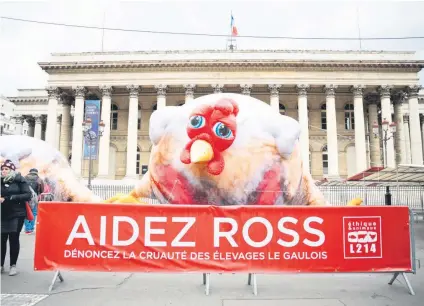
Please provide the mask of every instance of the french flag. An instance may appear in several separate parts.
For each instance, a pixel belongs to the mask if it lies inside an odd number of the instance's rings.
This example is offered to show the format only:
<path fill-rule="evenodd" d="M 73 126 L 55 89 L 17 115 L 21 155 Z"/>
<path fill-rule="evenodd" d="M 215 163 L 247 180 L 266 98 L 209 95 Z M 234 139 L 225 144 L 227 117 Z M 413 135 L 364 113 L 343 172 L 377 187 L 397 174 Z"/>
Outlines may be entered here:
<path fill-rule="evenodd" d="M 232 36 L 237 36 L 238 34 L 237 27 L 235 25 L 234 18 L 232 14 L 231 15 L 231 30 Z"/>

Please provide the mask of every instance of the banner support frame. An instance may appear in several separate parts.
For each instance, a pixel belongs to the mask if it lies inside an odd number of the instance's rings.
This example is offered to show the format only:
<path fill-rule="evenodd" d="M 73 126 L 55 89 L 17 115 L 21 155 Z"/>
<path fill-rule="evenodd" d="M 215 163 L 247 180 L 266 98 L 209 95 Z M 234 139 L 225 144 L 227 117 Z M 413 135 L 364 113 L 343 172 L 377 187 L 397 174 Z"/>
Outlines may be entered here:
<path fill-rule="evenodd" d="M 203 285 L 205 285 L 205 295 L 208 296 L 210 291 L 210 273 L 203 273 Z"/>
<path fill-rule="evenodd" d="M 389 282 L 389 283 L 387 284 L 392 285 L 395 280 L 396 280 L 400 273 L 403 277 L 405 281 L 409 291 L 411 295 L 415 296 L 415 293 L 409 280 L 406 275 L 406 273 L 402 272 L 395 272 L 392 278 Z"/>
<path fill-rule="evenodd" d="M 58 270 L 56 270 L 56 271 L 53 278 L 50 286 L 49 287 L 49 292 L 51 292 L 52 291 L 55 284 L 58 278 L 61 281 L 59 282 L 64 282 L 64 279 L 60 271 Z"/>
<path fill-rule="evenodd" d="M 252 286 L 252 290 L 254 295 L 257 296 L 258 292 L 257 287 L 257 282 L 256 273 L 249 273 L 248 276 L 248 283 L 249 287 L 250 285 Z"/>
<path fill-rule="evenodd" d="M 416 272 L 416 264 L 415 241 L 415 234 L 413 225 L 414 223 L 414 215 L 413 211 L 409 208 L 410 222 L 409 221 L 410 233 L 410 241 L 411 255 L 412 273 L 415 274 Z M 392 285 L 399 275 L 400 274 L 402 274 L 409 291 L 411 295 L 415 296 L 415 293 L 409 280 L 405 272 L 395 272 L 392 277 L 388 284 Z"/>

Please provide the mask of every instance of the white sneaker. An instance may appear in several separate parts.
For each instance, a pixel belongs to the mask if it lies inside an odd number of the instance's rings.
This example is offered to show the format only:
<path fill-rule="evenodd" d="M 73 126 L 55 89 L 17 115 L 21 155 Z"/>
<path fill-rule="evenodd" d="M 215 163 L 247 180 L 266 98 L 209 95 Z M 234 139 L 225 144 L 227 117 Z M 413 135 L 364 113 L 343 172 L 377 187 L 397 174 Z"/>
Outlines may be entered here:
<path fill-rule="evenodd" d="M 16 267 L 17 266 L 12 266 L 10 267 L 9 276 L 16 276 L 14 275 L 18 274 Z"/>

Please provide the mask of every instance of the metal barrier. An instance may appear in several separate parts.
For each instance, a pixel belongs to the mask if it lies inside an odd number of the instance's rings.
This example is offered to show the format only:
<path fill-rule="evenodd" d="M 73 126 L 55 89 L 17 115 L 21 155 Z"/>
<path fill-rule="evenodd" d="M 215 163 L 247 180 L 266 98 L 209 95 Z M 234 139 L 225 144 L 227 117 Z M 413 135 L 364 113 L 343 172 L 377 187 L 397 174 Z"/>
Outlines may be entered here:
<path fill-rule="evenodd" d="M 327 186 L 317 186 L 321 191 L 330 204 L 337 206 L 343 206 L 354 198 L 362 198 L 364 206 L 377 206 L 384 205 L 385 201 L 386 186 L 357 186 L 345 185 Z M 424 186 L 393 186 L 389 188 L 392 195 L 392 206 L 407 206 L 417 215 L 424 215 Z M 119 193 L 129 194 L 134 188 L 134 185 L 117 184 L 112 185 L 102 184 L 96 185 L 92 184 L 92 189 L 94 193 L 104 199 L 110 198 Z M 157 200 L 149 198 L 142 199 L 149 204 L 161 204 Z"/>
<path fill-rule="evenodd" d="M 224 272 L 248 274 L 248 283 L 251 287 L 254 295 L 258 295 L 258 273 L 393 273 L 389 286 L 399 275 L 403 277 L 411 295 L 416 295 L 406 274 L 416 272 L 415 236 L 411 210 L 406 207 L 383 206 L 379 207 L 334 207 L 328 208 L 313 207 L 306 209 L 301 207 L 265 206 L 234 207 L 202 205 L 136 205 L 93 203 L 42 202 L 39 216 L 39 229 L 36 234 L 34 271 L 55 271 L 49 290 L 50 292 L 57 280 L 64 281 L 62 270 L 93 272 L 124 272 L 143 273 L 166 272 L 202 272 L 205 294 L 209 296 L 211 283 L 210 274 Z M 274 236 L 285 229 L 284 222 L 298 224 L 298 229 L 292 229 L 292 237 L 299 237 L 304 231 L 317 236 L 318 240 L 303 239 L 302 243 L 285 240 Z M 163 235 L 172 235 L 172 244 L 150 238 L 152 222 L 160 222 Z M 255 234 L 260 233 L 260 239 L 250 237 L 249 230 L 255 223 L 263 225 L 254 230 Z M 131 238 L 119 238 L 119 230 L 131 233 Z M 288 264 L 288 260 L 296 260 L 296 265 Z M 57 219 L 58 212 L 62 213 L 63 218 Z M 100 231 L 91 231 L 90 228 L 100 228 Z M 220 224 L 232 225 L 224 229 Z"/>

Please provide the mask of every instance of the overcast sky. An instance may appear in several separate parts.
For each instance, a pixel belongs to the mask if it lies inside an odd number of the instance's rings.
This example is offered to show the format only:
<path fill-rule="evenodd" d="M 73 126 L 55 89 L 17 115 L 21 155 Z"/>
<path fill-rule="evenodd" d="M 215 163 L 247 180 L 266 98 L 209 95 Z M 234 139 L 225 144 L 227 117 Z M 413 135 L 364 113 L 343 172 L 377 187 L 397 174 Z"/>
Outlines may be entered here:
<path fill-rule="evenodd" d="M 240 35 L 285 36 L 314 37 L 318 36 L 333 37 L 358 37 L 358 19 L 361 37 L 377 37 L 424 36 L 424 2 L 388 1 L 359 2 L 337 1 L 330 2 L 318 1 L 303 2 L 299 1 L 173 1 L 89 1 L 85 0 L 25 1 L 0 1 L 0 16 L 4 16 L 42 21 L 83 25 L 100 26 L 112 27 L 147 30 L 225 34 L 229 32 L 231 9 Z M 48 76 L 38 67 L 37 62 L 45 60 L 52 52 L 71 52 L 102 51 L 102 31 L 20 22 L 0 19 L 0 94 L 7 96 L 15 96 L 17 88 L 45 88 Z M 104 37 L 104 51 L 162 50 L 171 49 L 225 49 L 227 39 L 220 37 L 200 37 L 114 32 L 106 31 Z M 360 46 L 358 41 L 317 41 L 238 38 L 237 43 L 239 49 L 319 49 L 358 50 Z M 376 50 L 417 51 L 417 58 L 424 59 L 424 39 L 414 40 L 362 41 L 362 50 Z M 421 85 L 424 76 L 421 71 Z"/>

